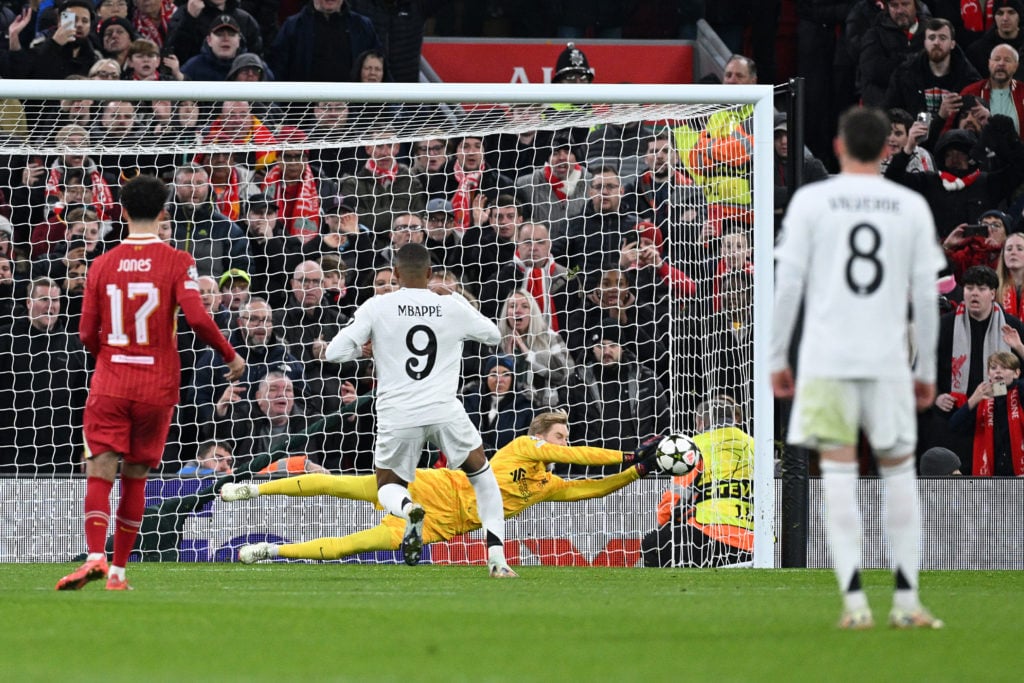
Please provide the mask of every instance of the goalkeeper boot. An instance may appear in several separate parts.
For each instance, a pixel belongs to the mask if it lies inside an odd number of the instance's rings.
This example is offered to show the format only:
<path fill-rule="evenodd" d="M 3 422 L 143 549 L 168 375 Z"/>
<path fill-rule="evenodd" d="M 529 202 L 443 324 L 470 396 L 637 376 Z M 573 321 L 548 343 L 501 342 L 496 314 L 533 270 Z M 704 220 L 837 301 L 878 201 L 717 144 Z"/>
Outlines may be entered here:
<path fill-rule="evenodd" d="M 845 610 L 838 624 L 838 628 L 848 630 L 867 630 L 874 627 L 874 621 L 870 609 L 865 607 L 859 609 Z"/>
<path fill-rule="evenodd" d="M 518 574 L 506 564 L 501 564 L 493 562 L 488 564 L 489 576 L 493 578 L 518 578 Z"/>
<path fill-rule="evenodd" d="M 245 564 L 252 564 L 258 561 L 270 559 L 276 556 L 272 552 L 272 544 L 265 542 L 259 542 L 259 543 L 243 545 L 238 552 L 238 557 L 241 562 Z"/>
<path fill-rule="evenodd" d="M 425 512 L 421 505 L 414 503 L 408 503 L 404 511 L 408 519 L 404 536 L 402 542 L 402 548 L 405 564 L 413 566 L 419 563 L 422 553 L 422 535 Z"/>
<path fill-rule="evenodd" d="M 220 490 L 220 496 L 223 501 L 228 502 L 253 499 L 259 495 L 258 484 L 254 483 L 225 483 Z"/>
<path fill-rule="evenodd" d="M 61 578 L 56 585 L 56 590 L 78 590 L 85 586 L 89 582 L 106 577 L 108 570 L 108 565 L 105 558 L 93 560 L 88 560 L 75 571 Z"/>
<path fill-rule="evenodd" d="M 108 578 L 106 585 L 106 590 L 111 591 L 129 591 L 134 589 L 127 583 L 126 579 L 114 576 Z"/>
<path fill-rule="evenodd" d="M 889 625 L 894 628 L 901 629 L 913 629 L 917 628 L 932 629 L 940 629 L 944 627 L 944 622 L 931 614 L 928 610 L 919 605 L 917 608 L 909 610 L 893 607 L 889 615 Z"/>

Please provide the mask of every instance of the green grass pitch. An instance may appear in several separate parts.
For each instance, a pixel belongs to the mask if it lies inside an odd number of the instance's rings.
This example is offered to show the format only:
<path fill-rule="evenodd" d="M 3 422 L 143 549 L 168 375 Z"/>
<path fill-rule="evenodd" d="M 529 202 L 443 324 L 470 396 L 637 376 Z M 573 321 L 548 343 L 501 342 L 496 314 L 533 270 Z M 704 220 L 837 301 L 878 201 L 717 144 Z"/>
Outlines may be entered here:
<path fill-rule="evenodd" d="M 565 681 L 901 681 L 1018 681 L 1024 679 L 1024 572 L 930 572 L 923 574 L 924 600 L 948 625 L 941 631 L 894 631 L 885 626 L 890 580 L 887 572 L 867 571 L 863 579 L 880 625 L 870 632 L 839 632 L 834 626 L 840 607 L 831 572 L 811 570 L 653 570 L 569 567 L 522 567 L 520 580 L 489 580 L 484 567 L 260 564 L 130 564 L 131 593 L 107 593 L 98 581 L 77 592 L 54 592 L 55 581 L 75 565 L 6 564 L 0 589 L 0 678 L 7 681 Z"/>

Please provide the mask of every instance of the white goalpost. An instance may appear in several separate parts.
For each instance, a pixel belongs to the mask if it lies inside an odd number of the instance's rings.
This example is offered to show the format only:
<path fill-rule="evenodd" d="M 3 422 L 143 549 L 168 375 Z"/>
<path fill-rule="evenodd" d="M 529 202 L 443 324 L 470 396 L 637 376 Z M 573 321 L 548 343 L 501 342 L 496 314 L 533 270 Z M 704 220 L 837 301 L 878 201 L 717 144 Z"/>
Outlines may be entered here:
<path fill-rule="evenodd" d="M 715 513 L 742 518 L 753 539 L 751 566 L 775 567 L 774 413 L 767 362 L 773 287 L 773 89 L 769 86 L 132 82 L 0 80 L 0 247 L 0 328 L 0 511 L 10 531 L 0 543 L 0 562 L 63 561 L 84 550 L 79 507 L 83 493 L 81 416 L 91 361 L 75 342 L 82 281 L 93 258 L 116 244 L 125 229 L 117 205 L 118 185 L 139 172 L 161 174 L 171 185 L 165 239 L 195 256 L 210 306 L 231 341 L 252 348 L 254 376 L 237 394 L 219 379 L 216 359 L 183 337 L 183 390 L 163 469 L 149 482 L 142 557 L 230 561 L 239 542 L 345 535 L 380 521 L 380 513 L 359 501 L 274 498 L 230 505 L 214 500 L 209 487 L 231 467 L 242 481 L 310 470 L 367 475 L 373 439 L 373 363 L 329 367 L 316 353 L 361 302 L 392 285 L 386 272 L 394 250 L 410 239 L 423 240 L 435 257 L 437 275 L 495 320 L 506 337 L 497 350 L 466 346 L 462 392 L 492 452 L 535 414 L 557 408 L 570 413 L 570 442 L 631 451 L 651 430 L 693 434 L 699 407 L 726 402 L 754 443 L 752 475 L 718 471 L 719 483 L 752 486 L 752 509 Z M 520 563 L 639 564 L 642 538 L 657 526 L 658 506 L 677 483 L 653 475 L 604 497 L 573 503 L 541 503 L 507 524 Z M 479 535 L 471 534 L 437 546 L 431 562 L 477 561 Z M 267 376 L 283 375 L 295 398 L 283 416 L 274 414 Z M 233 459 L 222 472 L 199 453 L 210 442 L 227 444 Z M 602 468 L 573 466 L 553 470 L 564 478 L 606 477 Z M 508 395 L 494 388 L 500 368 L 506 362 L 513 377 Z M 527 326 L 519 333 L 512 307 L 521 293 Z M 604 343 L 616 342 L 620 356 L 601 358 Z M 441 454 L 426 452 L 422 464 L 434 465 Z M 391 561 L 379 554 L 358 561 Z"/>

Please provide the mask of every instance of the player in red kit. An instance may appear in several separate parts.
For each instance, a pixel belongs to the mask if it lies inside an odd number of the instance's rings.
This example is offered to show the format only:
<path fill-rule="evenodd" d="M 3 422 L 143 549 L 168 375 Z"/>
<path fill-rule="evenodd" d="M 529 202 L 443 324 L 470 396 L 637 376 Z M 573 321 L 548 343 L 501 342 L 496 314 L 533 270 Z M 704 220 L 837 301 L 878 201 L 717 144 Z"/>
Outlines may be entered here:
<path fill-rule="evenodd" d="M 129 236 L 117 247 L 96 259 L 87 276 L 80 327 L 81 341 L 97 361 L 84 414 L 84 435 L 90 452 L 86 462 L 87 483 L 84 516 L 88 557 L 84 565 L 58 581 L 56 590 L 78 590 L 90 581 L 107 577 L 107 590 L 129 590 L 124 569 L 140 528 L 145 502 L 144 489 L 148 472 L 160 462 L 180 388 L 180 363 L 176 337 L 176 317 L 179 307 L 198 336 L 220 353 L 227 363 L 229 382 L 241 376 L 245 365 L 202 306 L 194 259 L 160 240 L 156 232 L 168 194 L 165 184 L 155 177 L 139 176 L 122 187 L 120 200 L 129 225 Z M 121 459 L 121 495 L 115 522 L 113 559 L 109 569 L 104 551 L 110 520 L 110 495 Z"/>

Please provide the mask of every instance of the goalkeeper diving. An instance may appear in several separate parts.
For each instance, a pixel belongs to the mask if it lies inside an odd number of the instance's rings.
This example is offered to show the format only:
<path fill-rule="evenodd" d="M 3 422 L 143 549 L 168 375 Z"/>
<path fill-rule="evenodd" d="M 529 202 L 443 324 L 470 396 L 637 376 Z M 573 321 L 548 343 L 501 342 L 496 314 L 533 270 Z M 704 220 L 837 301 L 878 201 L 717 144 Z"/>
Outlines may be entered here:
<path fill-rule="evenodd" d="M 652 472 L 661 471 L 656 462 L 657 446 L 662 436 L 647 438 L 634 453 L 587 446 L 568 446 L 568 418 L 564 412 L 546 412 L 535 417 L 529 426 L 528 435 L 516 438 L 497 452 L 490 462 L 499 483 L 506 519 L 539 502 L 570 502 L 605 496 Z M 409 489 L 425 511 L 423 542 L 427 544 L 445 540 L 481 528 L 473 489 L 463 471 L 445 469 L 419 469 Z M 388 514 L 377 526 L 342 537 L 324 537 L 301 543 L 275 544 L 264 542 L 241 546 L 238 559 L 247 564 L 274 558 L 334 560 L 368 551 L 395 550 L 401 547 L 406 520 Z M 220 492 L 222 500 L 231 502 L 267 495 L 302 497 L 326 495 L 378 504 L 375 476 L 308 474 L 259 484 L 251 483 L 224 484 Z M 548 471 L 548 465 L 554 463 L 598 466 L 625 465 L 626 469 L 607 477 L 575 480 L 564 479 Z"/>

